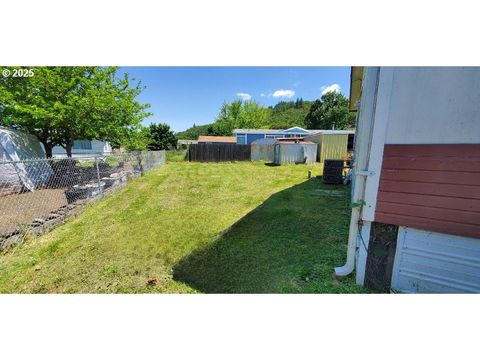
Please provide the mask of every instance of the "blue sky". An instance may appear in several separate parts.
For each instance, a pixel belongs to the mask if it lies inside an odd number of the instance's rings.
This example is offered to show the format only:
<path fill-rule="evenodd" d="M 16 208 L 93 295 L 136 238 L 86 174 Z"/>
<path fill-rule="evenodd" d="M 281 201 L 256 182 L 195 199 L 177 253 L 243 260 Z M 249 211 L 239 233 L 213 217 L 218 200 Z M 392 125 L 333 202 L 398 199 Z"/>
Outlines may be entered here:
<path fill-rule="evenodd" d="M 282 100 L 289 101 L 301 97 L 305 100 L 313 100 L 319 98 L 327 86 L 331 89 L 338 89 L 348 97 L 350 71 L 350 67 L 123 67 L 119 70 L 127 72 L 137 80 L 141 80 L 146 89 L 139 97 L 139 101 L 151 104 L 150 112 L 154 114 L 144 121 L 144 125 L 161 122 L 169 124 L 174 131 L 182 131 L 195 124 L 199 125 L 213 122 L 223 102 L 242 98 L 255 100 L 266 106 L 273 105 Z"/>

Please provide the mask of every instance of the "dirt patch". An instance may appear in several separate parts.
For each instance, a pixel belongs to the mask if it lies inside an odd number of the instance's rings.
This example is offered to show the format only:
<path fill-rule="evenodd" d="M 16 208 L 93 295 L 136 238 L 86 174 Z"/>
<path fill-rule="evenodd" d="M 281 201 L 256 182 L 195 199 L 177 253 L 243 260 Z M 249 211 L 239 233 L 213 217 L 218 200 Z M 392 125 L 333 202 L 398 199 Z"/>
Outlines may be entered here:
<path fill-rule="evenodd" d="M 46 189 L 27 192 L 19 194 L 13 194 L 6 196 L 0 197 L 0 235 L 13 230 L 19 225 L 29 223 L 34 219 L 43 217 L 63 206 L 67 205 L 67 201 L 64 189 Z"/>

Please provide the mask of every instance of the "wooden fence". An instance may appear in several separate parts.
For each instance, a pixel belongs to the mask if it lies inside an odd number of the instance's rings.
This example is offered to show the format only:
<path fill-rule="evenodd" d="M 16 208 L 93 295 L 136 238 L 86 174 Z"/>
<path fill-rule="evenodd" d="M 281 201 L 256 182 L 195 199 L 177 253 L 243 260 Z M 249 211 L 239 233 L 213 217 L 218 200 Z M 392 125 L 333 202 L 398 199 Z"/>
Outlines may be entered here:
<path fill-rule="evenodd" d="M 208 162 L 218 162 L 241 161 L 251 161 L 251 146 L 249 145 L 228 144 L 228 143 L 223 144 L 219 143 L 220 144 L 190 144 L 188 156 L 189 161 Z"/>

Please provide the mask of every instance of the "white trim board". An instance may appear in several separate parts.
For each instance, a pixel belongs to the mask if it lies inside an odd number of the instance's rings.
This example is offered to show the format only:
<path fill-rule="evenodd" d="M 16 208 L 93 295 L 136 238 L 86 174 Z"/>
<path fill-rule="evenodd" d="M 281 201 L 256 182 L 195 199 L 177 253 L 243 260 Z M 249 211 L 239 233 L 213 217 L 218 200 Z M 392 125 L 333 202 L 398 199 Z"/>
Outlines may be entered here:
<path fill-rule="evenodd" d="M 374 120 L 371 139 L 371 143 L 368 161 L 368 171 L 373 175 L 366 177 L 365 193 L 364 198 L 365 204 L 362 210 L 362 220 L 373 222 L 374 220 L 382 163 L 388 122 L 393 81 L 394 69 L 389 67 L 382 67 L 380 70 L 377 97 L 374 116 Z"/>

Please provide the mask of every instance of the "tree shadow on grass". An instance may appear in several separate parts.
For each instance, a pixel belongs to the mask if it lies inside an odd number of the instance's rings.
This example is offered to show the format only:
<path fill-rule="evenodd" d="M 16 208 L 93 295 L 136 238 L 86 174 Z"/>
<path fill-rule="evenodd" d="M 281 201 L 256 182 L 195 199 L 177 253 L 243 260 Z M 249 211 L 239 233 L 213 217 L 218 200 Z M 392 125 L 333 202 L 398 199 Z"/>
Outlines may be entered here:
<path fill-rule="evenodd" d="M 311 179 L 305 182 L 275 194 L 228 229 L 215 241 L 210 245 L 193 253 L 182 259 L 174 266 L 173 273 L 174 278 L 204 293 L 274 293 L 359 292 L 361 288 L 355 286 L 351 278 L 340 282 L 333 278 L 333 267 L 342 265 L 345 259 L 350 212 L 348 195 L 349 187 L 324 185 L 317 179 Z"/>

